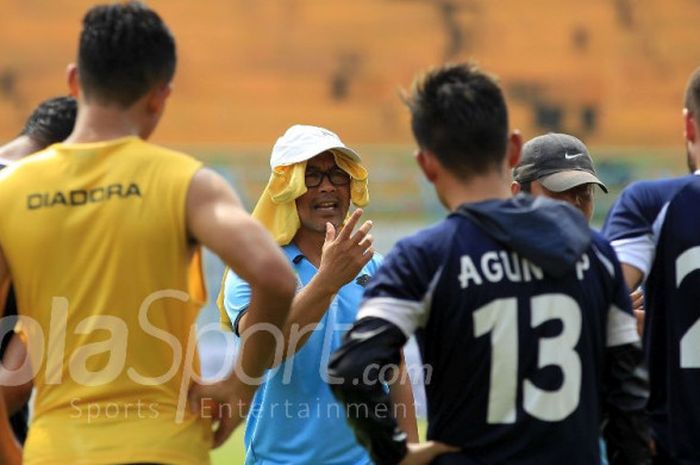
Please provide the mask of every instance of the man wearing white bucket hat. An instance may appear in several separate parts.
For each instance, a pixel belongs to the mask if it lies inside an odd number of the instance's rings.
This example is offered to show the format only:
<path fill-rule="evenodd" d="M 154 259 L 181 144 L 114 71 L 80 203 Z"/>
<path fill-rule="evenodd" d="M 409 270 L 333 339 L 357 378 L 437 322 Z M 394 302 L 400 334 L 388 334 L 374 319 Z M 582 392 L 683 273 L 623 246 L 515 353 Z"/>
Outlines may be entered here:
<path fill-rule="evenodd" d="M 354 321 L 365 285 L 378 268 L 381 258 L 373 250 L 372 221 L 366 221 L 353 232 L 363 212 L 360 208 L 348 215 L 351 200 L 356 207 L 368 205 L 367 172 L 356 152 L 345 145 L 336 134 L 323 128 L 304 125 L 293 125 L 275 142 L 270 161 L 272 172 L 269 182 L 252 215 L 264 224 L 281 247 L 298 275 L 298 288 L 287 323 L 277 343 L 284 341 L 284 350 L 279 351 L 281 365 L 269 372 L 255 397 L 245 434 L 246 464 L 270 463 L 321 464 L 326 463 L 356 465 L 372 463 L 367 454 L 357 443 L 347 423 L 345 410 L 333 397 L 328 385 L 326 370 L 330 353 L 340 346 L 342 336 Z M 238 336 L 256 330 L 247 324 L 246 311 L 250 302 L 250 287 L 231 271 L 226 271 L 219 299 L 222 322 Z M 390 387 L 395 409 L 411 442 L 418 441 L 410 382 L 402 369 L 397 378 L 404 378 Z"/>

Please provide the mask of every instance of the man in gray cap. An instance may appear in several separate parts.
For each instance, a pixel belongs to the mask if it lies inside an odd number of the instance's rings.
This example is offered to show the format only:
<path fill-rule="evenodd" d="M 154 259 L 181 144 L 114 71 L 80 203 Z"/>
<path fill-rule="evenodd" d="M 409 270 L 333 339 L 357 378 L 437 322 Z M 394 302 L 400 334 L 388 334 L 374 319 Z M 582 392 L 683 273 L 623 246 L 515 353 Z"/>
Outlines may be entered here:
<path fill-rule="evenodd" d="M 591 156 L 582 141 L 571 135 L 559 133 L 549 133 L 533 138 L 524 144 L 520 160 L 513 170 L 513 181 L 510 188 L 514 196 L 522 191 L 535 196 L 543 196 L 567 202 L 579 209 L 590 223 L 594 209 L 594 188 L 597 184 L 606 194 L 609 190 L 597 176 Z M 641 335 L 641 321 L 644 305 L 643 292 L 638 289 L 630 294 L 640 327 L 638 329 Z"/>
<path fill-rule="evenodd" d="M 589 222 L 594 209 L 594 186 L 598 185 L 604 192 L 608 192 L 607 188 L 596 175 L 593 162 L 585 145 L 577 138 L 568 134 L 550 133 L 536 137 L 524 144 L 520 161 L 513 171 L 514 180 L 511 186 L 511 190 L 514 195 L 520 192 L 528 192 L 535 196 L 543 195 L 551 198 L 568 202 L 580 209 Z"/>
<path fill-rule="evenodd" d="M 523 145 L 520 162 L 513 169 L 512 193 L 527 192 L 534 196 L 543 196 L 567 202 L 579 209 L 590 223 L 594 208 L 594 189 L 597 184 L 606 194 L 609 190 L 597 176 L 591 156 L 582 141 L 572 135 L 557 133 L 550 133 L 533 138 Z M 636 438 L 636 441 L 628 441 L 624 447 L 607 451 L 601 450 L 603 464 L 648 463 L 650 459 L 648 421 L 644 413 L 630 413 L 638 411 L 638 405 L 645 402 L 648 395 L 648 378 L 645 370 L 636 370 L 628 381 L 624 395 L 616 400 L 619 410 L 626 411 L 631 419 L 626 426 L 629 430 L 624 434 L 608 432 L 616 436 Z M 643 293 L 638 289 L 630 295 L 639 326 L 639 312 L 643 311 Z"/>

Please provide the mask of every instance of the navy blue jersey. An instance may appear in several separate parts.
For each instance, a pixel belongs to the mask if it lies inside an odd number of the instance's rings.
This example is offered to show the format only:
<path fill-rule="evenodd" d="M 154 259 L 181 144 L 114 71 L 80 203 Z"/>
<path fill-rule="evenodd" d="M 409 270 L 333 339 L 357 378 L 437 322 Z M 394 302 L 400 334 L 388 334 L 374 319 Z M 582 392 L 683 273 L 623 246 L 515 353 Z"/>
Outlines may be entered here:
<path fill-rule="evenodd" d="M 647 315 L 645 332 L 651 387 L 649 406 L 653 428 L 662 444 L 673 458 L 684 464 L 700 464 L 700 241 L 700 177 L 692 176 L 675 194 L 665 208 L 661 217 L 653 264 L 647 280 Z"/>
<path fill-rule="evenodd" d="M 603 391 L 606 347 L 625 346 L 638 340 L 627 291 L 618 262 L 610 244 L 589 229 L 580 214 L 564 204 L 542 201 L 525 205 L 510 200 L 485 202 L 465 216 L 455 213 L 437 225 L 399 242 L 369 285 L 358 317 L 361 321 L 383 320 L 400 329 L 404 337 L 416 334 L 424 363 L 428 406 L 428 438 L 461 447 L 459 463 L 537 465 L 567 463 L 571 465 L 599 464 L 598 442 Z M 346 359 L 351 357 L 352 345 L 367 344 L 373 338 L 349 331 Z M 333 367 L 343 374 L 342 352 Z M 542 213 L 549 210 L 553 213 L 543 222 Z M 489 215 L 499 209 L 500 219 Z"/>
<path fill-rule="evenodd" d="M 672 197 L 689 182 L 693 180 L 693 175 L 676 178 L 636 182 L 627 187 L 613 205 L 609 211 L 602 230 L 603 235 L 610 241 L 618 256 L 620 262 L 633 266 L 643 273 L 644 277 L 648 276 L 654 256 L 656 243 L 662 220 L 662 213 Z"/>
<path fill-rule="evenodd" d="M 672 442 L 688 440 L 682 438 L 689 432 L 669 431 L 670 422 L 667 417 L 682 418 L 689 415 L 690 409 L 678 404 L 674 407 L 667 403 L 667 386 L 673 376 L 676 383 L 687 374 L 679 369 L 677 339 L 669 340 L 672 335 L 675 339 L 685 328 L 674 320 L 681 312 L 654 311 L 656 307 L 670 308 L 665 301 L 669 298 L 678 299 L 676 287 L 663 272 L 664 266 L 670 266 L 676 258 L 659 250 L 661 231 L 665 230 L 666 241 L 672 241 L 676 234 L 693 233 L 688 222 L 692 222 L 692 208 L 685 212 L 687 219 L 676 216 L 672 224 L 667 225 L 667 214 L 672 201 L 682 191 L 697 182 L 698 175 L 691 175 L 676 178 L 636 182 L 627 187 L 612 207 L 605 222 L 603 233 L 611 242 L 621 262 L 637 268 L 646 280 L 646 294 L 645 349 L 650 379 L 650 392 L 649 407 L 653 433 L 660 447 L 673 455 Z M 697 301 L 689 300 L 685 304 L 677 303 L 684 309 L 693 308 Z M 664 250 L 668 250 L 668 245 L 663 245 Z M 675 328 L 671 336 L 668 331 Z M 652 274 L 653 267 L 657 271 Z"/>

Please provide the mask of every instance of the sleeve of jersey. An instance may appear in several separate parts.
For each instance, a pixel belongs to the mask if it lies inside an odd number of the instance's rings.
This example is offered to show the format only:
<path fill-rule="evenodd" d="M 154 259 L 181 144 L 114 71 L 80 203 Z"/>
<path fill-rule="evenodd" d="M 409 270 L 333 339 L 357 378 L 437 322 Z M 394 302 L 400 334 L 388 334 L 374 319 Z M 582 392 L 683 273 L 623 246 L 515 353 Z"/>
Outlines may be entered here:
<path fill-rule="evenodd" d="M 358 314 L 358 319 L 345 337 L 343 344 L 330 360 L 329 371 L 332 380 L 331 389 L 338 400 L 345 404 L 349 422 L 360 444 L 367 449 L 374 463 L 378 465 L 392 465 L 400 462 L 407 453 L 406 435 L 399 429 L 390 407 L 391 403 L 380 374 L 390 372 L 386 366 L 398 369 L 403 345 L 418 327 L 424 325 L 427 315 L 430 289 L 434 273 L 432 264 L 424 250 L 418 246 L 399 243 L 387 257 L 365 292 L 365 299 Z"/>
<path fill-rule="evenodd" d="M 620 261 L 636 268 L 647 276 L 652 263 L 655 249 L 653 226 L 660 209 L 659 200 L 642 182 L 630 186 L 622 192 L 619 199 L 612 206 L 605 221 L 602 232 L 605 237 L 610 241 Z"/>
<path fill-rule="evenodd" d="M 247 310 L 249 306 L 251 297 L 251 289 L 249 284 L 238 276 L 230 269 L 224 281 L 223 296 L 223 305 L 231 325 L 231 328 L 236 336 L 240 336 L 238 327 L 240 320 Z"/>
<path fill-rule="evenodd" d="M 370 317 L 383 319 L 398 327 L 403 333 L 408 338 L 427 321 L 429 309 L 430 291 L 436 280 L 434 261 L 429 258 L 429 252 L 416 245 L 400 241 L 385 259 L 383 264 L 370 282 L 365 292 L 363 302 L 357 316 L 357 320 Z"/>
<path fill-rule="evenodd" d="M 393 465 L 399 463 L 407 453 L 406 436 L 399 428 L 393 415 L 389 395 L 384 386 L 386 380 L 380 379 L 380 373 L 392 373 L 384 368 L 389 366 L 396 370 L 400 363 L 400 352 L 407 339 L 402 330 L 393 324 L 381 318 L 366 317 L 356 322 L 344 338 L 343 345 L 332 355 L 329 366 L 329 377 L 331 390 L 337 399 L 345 405 L 349 423 L 358 441 L 368 452 L 375 465 Z"/>
<path fill-rule="evenodd" d="M 610 274 L 610 278 L 612 281 L 612 298 L 607 318 L 606 347 L 622 346 L 627 344 L 638 343 L 640 340 L 636 325 L 636 321 L 631 306 L 631 302 L 628 289 L 625 283 L 620 263 L 617 258 L 614 252 L 605 244 L 608 247 L 601 251 L 597 249 L 596 252 Z"/>
<path fill-rule="evenodd" d="M 609 461 L 610 465 L 646 465 L 651 463 L 650 436 L 649 419 L 645 409 L 649 393 L 648 374 L 644 368 L 642 346 L 638 343 L 608 348 L 606 355 L 606 368 L 603 379 L 604 385 L 604 410 L 605 420 L 603 434 L 606 441 Z"/>

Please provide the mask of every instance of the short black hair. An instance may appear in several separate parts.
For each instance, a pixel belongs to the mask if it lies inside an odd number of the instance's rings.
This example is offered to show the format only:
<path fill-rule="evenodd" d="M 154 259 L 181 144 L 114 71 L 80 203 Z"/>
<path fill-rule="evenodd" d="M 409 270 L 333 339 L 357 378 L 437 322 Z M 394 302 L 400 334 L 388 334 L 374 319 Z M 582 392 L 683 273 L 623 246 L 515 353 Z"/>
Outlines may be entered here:
<path fill-rule="evenodd" d="M 75 99 L 71 97 L 66 96 L 48 99 L 40 103 L 27 120 L 20 134 L 21 135 L 27 136 L 43 147 L 65 140 L 69 136 L 73 129 L 75 122 L 77 110 L 77 104 Z"/>
<path fill-rule="evenodd" d="M 691 74 L 686 87 L 684 98 L 684 106 L 692 115 L 699 116 L 700 106 L 700 66 Z"/>
<path fill-rule="evenodd" d="M 508 141 L 508 116 L 504 96 L 495 78 L 481 71 L 473 63 L 445 65 L 432 69 L 417 77 L 413 84 L 411 93 L 405 100 L 410 109 L 413 134 L 419 146 L 432 152 L 447 169 L 464 179 L 476 174 L 482 174 L 500 165 L 505 158 Z"/>
<path fill-rule="evenodd" d="M 88 11 L 83 19 L 83 29 L 80 35 L 78 57 L 78 67 L 81 84 L 86 100 L 95 99 L 102 104 L 117 104 L 126 108 L 143 96 L 156 85 L 169 82 L 174 75 L 176 64 L 175 42 L 171 33 L 158 14 L 140 2 L 130 1 L 124 3 L 95 6 Z"/>

